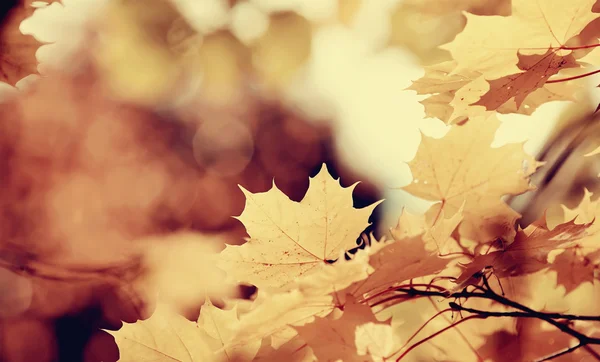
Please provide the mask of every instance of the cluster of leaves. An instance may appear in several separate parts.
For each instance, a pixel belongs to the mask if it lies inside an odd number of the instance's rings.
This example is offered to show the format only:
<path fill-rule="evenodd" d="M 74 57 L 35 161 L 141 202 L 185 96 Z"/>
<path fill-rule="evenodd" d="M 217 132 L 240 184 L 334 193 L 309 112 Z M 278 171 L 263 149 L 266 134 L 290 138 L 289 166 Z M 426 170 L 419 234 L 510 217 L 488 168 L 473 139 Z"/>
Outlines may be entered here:
<path fill-rule="evenodd" d="M 310 182 L 309 189 L 301 202 L 293 202 L 274 185 L 268 192 L 254 194 L 244 190 L 246 206 L 239 218 L 250 236 L 242 246 L 229 246 L 218 256 L 218 264 L 233 280 L 259 287 L 254 301 L 227 300 L 223 309 L 206 302 L 196 323 L 190 322 L 160 306 L 149 320 L 125 326 L 115 334 L 124 361 L 170 358 L 183 361 L 208 360 L 383 361 L 400 360 L 418 346 L 468 320 L 501 317 L 539 320 L 528 326 L 541 336 L 558 341 L 556 345 L 516 356 L 544 360 L 584 353 L 600 358 L 593 346 L 599 343 L 596 323 L 600 316 L 576 315 L 532 308 L 541 303 L 525 289 L 506 297 L 504 287 L 520 277 L 556 275 L 556 288 L 563 287 L 568 295 L 585 283 L 594 283 L 600 263 L 599 225 L 596 217 L 600 206 L 588 193 L 577 209 L 566 209 L 560 221 L 544 217 L 523 229 L 516 223 L 521 216 L 503 201 L 503 196 L 520 194 L 534 189 L 528 178 L 542 165 L 523 152 L 520 143 L 491 148 L 499 123 L 494 112 L 531 114 L 542 102 L 570 99 L 585 83 L 585 77 L 597 72 L 579 68 L 595 63 L 599 44 L 594 0 L 561 1 L 557 0 L 513 0 L 510 16 L 486 16 L 467 14 L 467 26 L 453 41 L 443 47 L 451 52 L 452 60 L 427 67 L 424 77 L 414 82 L 412 89 L 429 96 L 422 101 L 428 115 L 454 125 L 442 139 L 424 137 L 415 158 L 409 164 L 414 181 L 403 189 L 420 198 L 435 202 L 422 217 L 403 212 L 398 225 L 390 230 L 391 238 L 362 237 L 357 249 L 356 239 L 368 225 L 368 218 L 378 203 L 359 209 L 352 208 L 352 187 L 342 188 L 324 168 Z M 404 318 L 401 313 L 386 313 L 409 299 L 443 297 L 449 304 L 409 338 L 401 338 L 396 326 Z M 417 342 L 412 341 L 433 318 L 448 312 L 458 312 L 454 322 Z M 477 347 L 468 343 L 473 358 L 481 360 L 490 353 L 487 343 Z M 480 332 L 488 335 L 515 332 L 501 324 Z M 513 343 L 507 353 L 524 349 Z M 445 358 L 451 358 L 451 351 L 444 349 Z"/>
<path fill-rule="evenodd" d="M 410 87 L 427 98 L 422 101 L 428 116 L 440 119 L 453 126 L 443 138 L 424 137 L 415 158 L 409 164 L 414 180 L 404 188 L 409 193 L 434 203 L 423 216 L 403 212 L 387 238 L 362 234 L 378 202 L 361 209 L 353 208 L 353 186 L 344 188 L 323 168 L 310 182 L 309 190 L 300 202 L 291 201 L 275 184 L 268 192 L 254 193 L 242 189 L 247 201 L 239 218 L 250 236 L 242 246 L 228 245 L 215 259 L 201 261 L 211 267 L 213 261 L 235 283 L 247 283 L 259 288 L 253 300 L 225 299 L 223 307 L 217 307 L 207 298 L 196 323 L 189 321 L 161 303 L 149 319 L 126 325 L 112 333 L 120 347 L 121 361 L 338 361 L 399 361 L 424 343 L 436 343 L 440 334 L 453 330 L 463 337 L 471 359 L 497 358 L 488 342 L 471 343 L 465 336 L 507 338 L 505 357 L 542 360 L 589 355 L 600 360 L 598 327 L 600 315 L 567 314 L 564 310 L 550 310 L 543 296 L 533 294 L 531 285 L 524 282 L 517 291 L 506 288 L 516 280 L 531 277 L 554 281 L 553 290 L 566 298 L 577 293 L 582 285 L 595 283 L 600 267 L 600 204 L 588 193 L 576 209 L 565 209 L 560 219 L 544 216 L 524 229 L 517 224 L 521 215 L 506 204 L 502 198 L 534 190 L 529 178 L 542 165 L 524 152 L 520 144 L 491 147 L 499 123 L 495 112 L 531 114 L 539 105 L 552 100 L 575 100 L 587 77 L 599 71 L 586 69 L 591 64 L 598 64 L 599 31 L 595 0 L 513 0 L 510 16 L 467 14 L 466 28 L 451 42 L 441 47 L 449 51 L 453 59 L 427 67 L 425 75 Z M 415 311 L 418 299 L 435 302 L 436 297 L 448 306 L 428 319 L 419 329 L 405 333 L 399 327 L 408 316 L 398 311 Z M 437 345 L 441 358 L 448 360 L 466 358 L 443 344 Z M 527 326 L 532 343 L 543 346 L 526 351 L 525 342 L 514 338 Z M 462 323 L 476 318 L 483 327 L 465 332 Z M 517 326 L 498 323 L 498 319 L 517 320 Z M 438 325 L 439 319 L 452 312 L 452 320 Z M 415 341 L 431 325 L 435 331 Z M 202 279 L 214 269 L 210 268 L 195 277 Z M 159 249 L 155 258 L 160 259 L 167 250 Z M 172 267 L 185 255 L 177 254 Z M 172 277 L 156 284 L 168 284 Z"/>

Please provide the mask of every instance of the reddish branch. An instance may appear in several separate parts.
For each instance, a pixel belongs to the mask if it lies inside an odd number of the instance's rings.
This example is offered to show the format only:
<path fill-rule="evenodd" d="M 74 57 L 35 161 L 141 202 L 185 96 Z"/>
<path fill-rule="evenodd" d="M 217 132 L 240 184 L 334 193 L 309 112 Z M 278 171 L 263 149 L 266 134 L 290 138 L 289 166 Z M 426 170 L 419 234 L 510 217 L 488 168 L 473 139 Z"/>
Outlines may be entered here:
<path fill-rule="evenodd" d="M 483 286 L 475 285 L 473 290 L 464 289 L 460 292 L 450 293 L 434 289 L 429 286 L 425 289 L 412 285 L 393 289 L 394 294 L 375 304 L 380 304 L 391 301 L 422 297 L 450 297 L 456 300 L 473 298 L 486 299 L 514 309 L 514 311 L 503 312 L 483 310 L 465 307 L 455 302 L 449 302 L 449 308 L 454 311 L 471 313 L 471 315 L 460 320 L 412 345 L 401 354 L 397 361 L 401 359 L 413 349 L 437 336 L 445 331 L 453 328 L 459 324 L 471 319 L 483 319 L 497 317 L 508 317 L 535 318 L 546 322 L 576 339 L 579 344 L 556 352 L 550 355 L 540 358 L 538 362 L 550 360 L 582 348 L 600 361 L 600 356 L 588 346 L 593 345 L 600 345 L 600 339 L 588 336 L 572 328 L 564 321 L 595 321 L 600 322 L 600 316 L 590 316 L 536 311 L 524 305 L 509 299 L 497 293 L 491 288 L 485 275 L 482 276 Z"/>

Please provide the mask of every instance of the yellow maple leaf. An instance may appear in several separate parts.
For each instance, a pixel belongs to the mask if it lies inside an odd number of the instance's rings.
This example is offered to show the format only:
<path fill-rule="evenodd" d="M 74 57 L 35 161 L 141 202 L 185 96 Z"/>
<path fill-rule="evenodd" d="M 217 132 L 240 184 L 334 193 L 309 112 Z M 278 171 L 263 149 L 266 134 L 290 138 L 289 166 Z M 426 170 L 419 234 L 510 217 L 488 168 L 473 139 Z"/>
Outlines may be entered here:
<path fill-rule="evenodd" d="M 483 73 L 486 79 L 496 79 L 506 75 L 519 73 L 517 49 L 522 55 L 543 54 L 550 50 L 565 55 L 572 51 L 562 49 L 570 39 L 577 36 L 589 23 L 600 15 L 591 11 L 597 0 L 575 0 L 567 2 L 560 0 L 512 0 L 512 15 L 507 17 L 495 16 L 481 16 L 465 13 L 467 24 L 464 30 L 451 42 L 441 47 L 450 51 L 458 65 L 454 72 L 460 72 L 464 70 L 479 71 Z"/>
<path fill-rule="evenodd" d="M 218 309 L 208 299 L 203 306 L 197 322 L 191 322 L 175 312 L 165 304 L 159 304 L 153 314 L 149 319 L 130 324 L 126 324 L 118 331 L 107 331 L 114 336 L 120 351 L 120 362 L 142 362 L 177 361 L 186 362 L 251 361 L 259 350 L 261 344 L 260 340 L 250 342 L 243 345 L 231 345 L 231 339 L 239 324 L 239 320 L 236 307 L 228 310 Z"/>
<path fill-rule="evenodd" d="M 329 260 L 337 259 L 343 251 L 356 247 L 356 239 L 369 224 L 368 219 L 374 209 L 381 201 L 360 209 L 353 209 L 352 204 L 352 192 L 356 184 L 346 188 L 341 187 L 338 182 L 329 175 L 324 164 L 322 169 L 315 177 L 310 179 L 309 189 L 303 199 L 299 202 L 292 201 L 274 185 L 268 192 L 254 194 L 242 188 L 246 198 L 245 209 L 238 218 L 245 226 L 250 238 L 243 246 L 228 246 L 221 252 L 218 266 L 240 281 L 252 283 L 260 288 L 268 287 L 277 288 L 285 287 L 301 276 Z"/>
<path fill-rule="evenodd" d="M 232 345 L 234 346 L 271 337 L 271 346 L 276 349 L 288 342 L 297 335 L 291 327 L 301 325 L 312 322 L 316 316 L 324 317 L 331 313 L 335 307 L 334 298 L 330 295 L 311 295 L 296 289 L 291 291 L 272 294 L 266 292 L 260 293 L 256 301 L 256 307 L 241 317 L 240 324 L 233 339 Z"/>
<path fill-rule="evenodd" d="M 130 324 L 126 323 L 117 331 L 107 331 L 113 335 L 119 348 L 120 362 L 170 362 L 174 361 L 189 362 L 205 362 L 218 361 L 201 330 L 196 324 L 175 313 L 165 305 L 158 305 L 154 313 L 149 319 Z"/>
<path fill-rule="evenodd" d="M 451 240 L 451 235 L 463 219 L 461 207 L 456 214 L 451 217 L 446 219 L 442 210 L 435 224 L 431 225 L 427 223 L 425 215 L 414 215 L 408 212 L 404 209 L 399 219 L 397 226 L 389 230 L 392 236 L 397 240 L 423 235 L 422 237 L 426 250 L 435 250 L 439 255 L 448 253 L 447 247 Z"/>
<path fill-rule="evenodd" d="M 459 228 L 461 235 L 480 242 L 485 242 L 501 237 L 511 241 L 515 234 L 514 223 L 521 215 L 509 207 L 500 199 L 506 195 L 517 195 L 532 189 L 529 183 L 529 177 L 539 165 L 534 159 L 522 151 L 522 144 L 510 144 L 497 148 L 490 147 L 500 122 L 494 116 L 474 119 L 462 126 L 452 128 L 442 139 L 435 139 L 424 136 L 414 159 L 409 163 L 413 176 L 413 182 L 403 189 L 416 196 L 431 201 L 440 201 L 427 213 L 435 221 L 442 211 L 454 215 L 464 204 L 463 213 L 464 219 Z"/>
<path fill-rule="evenodd" d="M 202 329 L 211 339 L 206 340 L 220 359 L 226 361 L 251 361 L 259 350 L 261 343 L 260 339 L 243 344 L 243 345 L 231 343 L 236 335 L 236 331 L 240 324 L 237 311 L 237 307 L 227 310 L 216 308 L 208 298 L 202 307 L 198 322 L 198 327 Z"/>
<path fill-rule="evenodd" d="M 382 243 L 372 242 L 373 245 L 360 250 L 348 261 L 343 258 L 332 264 L 322 264 L 307 274 L 300 277 L 291 289 L 285 292 L 279 291 L 272 293 L 260 291 L 252 309 L 242 317 L 235 339 L 239 343 L 250 340 L 259 340 L 271 336 L 271 343 L 274 348 L 278 348 L 295 337 L 296 333 L 292 327 L 311 322 L 316 316 L 325 317 L 336 308 L 346 304 L 346 293 L 345 288 L 368 277 L 374 271 L 369 263 L 369 255 L 376 254 L 382 247 Z"/>
<path fill-rule="evenodd" d="M 378 323 L 370 307 L 366 305 L 355 303 L 352 299 L 346 305 L 340 318 L 335 318 L 331 315 L 324 318 L 317 318 L 311 323 L 301 326 L 295 327 L 300 337 L 310 345 L 318 359 L 324 361 L 335 361 L 340 359 L 346 362 L 361 362 L 365 361 L 365 357 L 358 354 L 355 338 L 356 339 L 355 331 L 358 327 L 367 323 Z"/>

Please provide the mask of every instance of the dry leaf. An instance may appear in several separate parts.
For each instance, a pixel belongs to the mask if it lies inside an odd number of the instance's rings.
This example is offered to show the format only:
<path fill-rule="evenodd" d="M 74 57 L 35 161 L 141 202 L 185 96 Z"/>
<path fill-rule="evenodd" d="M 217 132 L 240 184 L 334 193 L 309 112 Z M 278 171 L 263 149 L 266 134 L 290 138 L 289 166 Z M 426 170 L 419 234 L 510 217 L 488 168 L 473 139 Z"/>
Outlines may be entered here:
<path fill-rule="evenodd" d="M 300 337 L 308 343 L 312 348 L 318 360 L 327 361 L 335 361 L 340 359 L 346 362 L 361 362 L 369 360 L 364 357 L 359 356 L 355 340 L 355 331 L 357 327 L 367 323 L 378 323 L 370 307 L 351 301 L 345 305 L 344 310 L 341 317 L 334 319 L 331 315 L 324 318 L 317 318 L 311 323 L 301 326 L 295 327 Z"/>
<path fill-rule="evenodd" d="M 274 185 L 268 192 L 253 194 L 242 188 L 246 198 L 246 205 L 244 211 L 238 218 L 245 226 L 250 238 L 243 246 L 227 246 L 220 256 L 219 266 L 239 281 L 249 282 L 260 288 L 268 287 L 277 288 L 285 287 L 301 276 L 329 260 L 337 259 L 342 252 L 356 246 L 355 240 L 369 224 L 368 219 L 373 210 L 380 202 L 361 209 L 353 209 L 352 204 L 352 192 L 356 184 L 344 189 L 328 173 L 324 164 L 321 170 L 311 181 L 307 192 L 301 202 L 293 202 Z"/>
<path fill-rule="evenodd" d="M 235 305 L 232 309 L 226 310 L 215 307 L 208 298 L 202 307 L 198 322 L 198 327 L 202 329 L 210 339 L 206 340 L 221 361 L 252 361 L 261 346 L 261 340 L 252 341 L 241 345 L 232 343 L 237 329 L 239 328 L 240 322 L 237 312 L 237 308 Z"/>
<path fill-rule="evenodd" d="M 368 323 L 358 326 L 355 331 L 355 342 L 358 354 L 361 355 L 369 354 L 374 362 L 382 362 L 393 353 L 395 349 L 394 334 L 392 326 L 388 324 L 369 322 Z"/>
<path fill-rule="evenodd" d="M 203 362 L 218 361 L 197 325 L 172 311 L 167 306 L 159 305 L 152 316 L 147 320 L 137 322 L 133 324 L 124 324 L 120 330 L 115 332 L 107 331 L 114 336 L 121 352 L 119 362 L 170 362 L 174 361 L 189 362 Z"/>
<path fill-rule="evenodd" d="M 522 152 L 522 144 L 511 144 L 496 148 L 490 147 L 499 124 L 499 120 L 493 117 L 474 119 L 462 126 L 453 128 L 442 139 L 435 139 L 424 136 L 415 157 L 409 164 L 413 177 L 412 183 L 403 189 L 418 197 L 431 201 L 440 201 L 428 212 L 434 224 L 443 210 L 447 214 L 455 214 L 462 206 L 464 218 L 459 228 L 461 235 L 483 243 L 501 237 L 511 241 L 515 234 L 514 223 L 521 216 L 504 203 L 501 198 L 506 195 L 517 195 L 532 189 L 529 183 L 529 176 L 538 168 L 538 163 L 530 156 Z"/>
<path fill-rule="evenodd" d="M 493 16 L 480 16 L 466 13 L 467 24 L 464 30 L 451 42 L 441 47 L 449 50 L 458 64 L 454 72 L 461 72 L 465 70 L 482 72 L 486 79 L 497 79 L 510 74 L 516 74 L 521 72 L 517 65 L 519 60 L 517 51 L 524 55 L 543 54 L 550 48 L 559 55 L 566 55 L 572 52 L 559 50 L 568 40 L 580 34 L 584 27 L 600 15 L 591 11 L 596 0 L 576 0 L 565 3 L 561 0 L 512 0 L 512 15 L 507 17 Z"/>

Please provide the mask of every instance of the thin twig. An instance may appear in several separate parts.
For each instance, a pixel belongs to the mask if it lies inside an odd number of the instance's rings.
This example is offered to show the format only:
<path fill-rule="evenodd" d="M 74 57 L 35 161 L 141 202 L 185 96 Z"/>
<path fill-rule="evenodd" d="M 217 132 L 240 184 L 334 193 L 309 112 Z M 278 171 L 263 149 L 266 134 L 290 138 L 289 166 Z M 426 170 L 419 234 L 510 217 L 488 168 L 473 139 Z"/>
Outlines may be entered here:
<path fill-rule="evenodd" d="M 484 319 L 488 317 L 480 315 L 472 315 L 461 320 L 438 331 L 434 333 L 414 344 L 410 347 L 397 358 L 396 361 L 397 362 L 399 361 L 411 351 L 422 344 L 430 340 L 444 332 L 455 327 L 460 324 L 472 319 Z"/>

